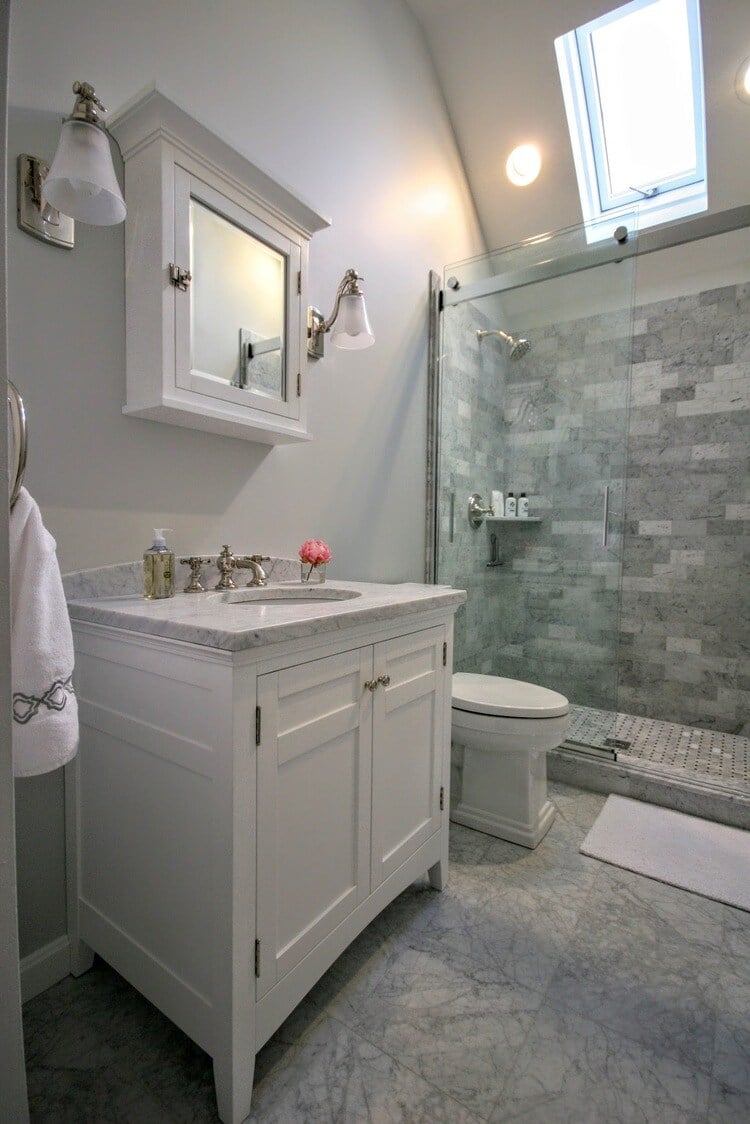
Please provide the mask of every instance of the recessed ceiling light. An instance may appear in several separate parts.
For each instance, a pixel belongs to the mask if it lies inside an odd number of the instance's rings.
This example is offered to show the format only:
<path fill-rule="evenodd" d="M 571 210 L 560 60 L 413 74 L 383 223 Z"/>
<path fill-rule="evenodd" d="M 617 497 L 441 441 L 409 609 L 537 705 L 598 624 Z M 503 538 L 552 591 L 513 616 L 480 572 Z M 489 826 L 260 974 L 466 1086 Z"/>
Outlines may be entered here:
<path fill-rule="evenodd" d="M 525 186 L 531 184 L 538 176 L 542 165 L 541 155 L 538 148 L 532 144 L 522 144 L 514 149 L 510 154 L 506 162 L 506 174 L 511 183 L 518 186 Z"/>
<path fill-rule="evenodd" d="M 737 73 L 735 85 L 735 90 L 739 99 L 750 104 L 750 56 L 741 65 Z"/>

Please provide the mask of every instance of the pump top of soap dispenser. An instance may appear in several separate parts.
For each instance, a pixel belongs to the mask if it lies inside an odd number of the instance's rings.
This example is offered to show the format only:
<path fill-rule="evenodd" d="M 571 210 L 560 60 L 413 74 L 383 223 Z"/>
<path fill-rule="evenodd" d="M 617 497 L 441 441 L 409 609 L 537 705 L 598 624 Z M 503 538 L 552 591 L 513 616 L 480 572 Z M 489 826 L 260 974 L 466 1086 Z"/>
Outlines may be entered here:
<path fill-rule="evenodd" d="M 165 552 L 169 550 L 165 537 L 165 533 L 172 531 L 172 528 L 154 528 L 154 540 L 151 549 L 152 551 L 161 552 Z"/>

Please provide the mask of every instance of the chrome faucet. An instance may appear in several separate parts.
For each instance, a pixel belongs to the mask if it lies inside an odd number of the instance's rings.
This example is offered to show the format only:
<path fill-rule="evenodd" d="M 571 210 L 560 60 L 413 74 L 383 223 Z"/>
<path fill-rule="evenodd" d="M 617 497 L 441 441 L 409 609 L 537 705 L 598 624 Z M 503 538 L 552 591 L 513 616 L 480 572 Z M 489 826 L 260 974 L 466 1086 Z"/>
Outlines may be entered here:
<path fill-rule="evenodd" d="M 250 556 L 241 556 L 235 558 L 235 564 L 237 568 L 249 568 L 252 572 L 251 580 L 247 583 L 248 587 L 263 587 L 267 585 L 268 577 L 261 563 L 265 560 L 268 560 L 268 556 L 254 555 Z"/>

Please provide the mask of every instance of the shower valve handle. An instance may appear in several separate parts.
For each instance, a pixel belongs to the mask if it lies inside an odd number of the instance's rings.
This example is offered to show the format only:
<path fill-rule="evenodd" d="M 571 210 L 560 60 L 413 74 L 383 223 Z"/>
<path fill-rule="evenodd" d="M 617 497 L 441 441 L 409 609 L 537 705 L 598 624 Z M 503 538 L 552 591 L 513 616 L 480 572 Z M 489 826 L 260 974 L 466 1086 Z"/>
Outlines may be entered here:
<path fill-rule="evenodd" d="M 494 509 L 490 506 L 485 508 L 483 499 L 479 493 L 472 493 L 469 498 L 468 503 L 468 520 L 471 527 L 475 529 L 482 525 L 485 517 L 494 515 Z"/>

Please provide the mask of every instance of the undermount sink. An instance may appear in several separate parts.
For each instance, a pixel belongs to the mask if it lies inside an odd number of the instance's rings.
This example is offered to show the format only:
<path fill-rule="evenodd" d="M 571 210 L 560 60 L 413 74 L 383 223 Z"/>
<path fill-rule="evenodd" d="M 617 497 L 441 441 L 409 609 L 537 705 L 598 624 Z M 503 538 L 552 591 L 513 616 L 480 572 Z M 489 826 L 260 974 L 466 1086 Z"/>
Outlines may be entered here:
<path fill-rule="evenodd" d="M 269 603 L 306 603 L 311 602 L 320 603 L 346 601 L 360 597 L 362 592 L 328 585 L 291 584 L 262 587 L 254 587 L 228 592 L 225 597 L 225 604 L 253 604 L 258 602 Z"/>

